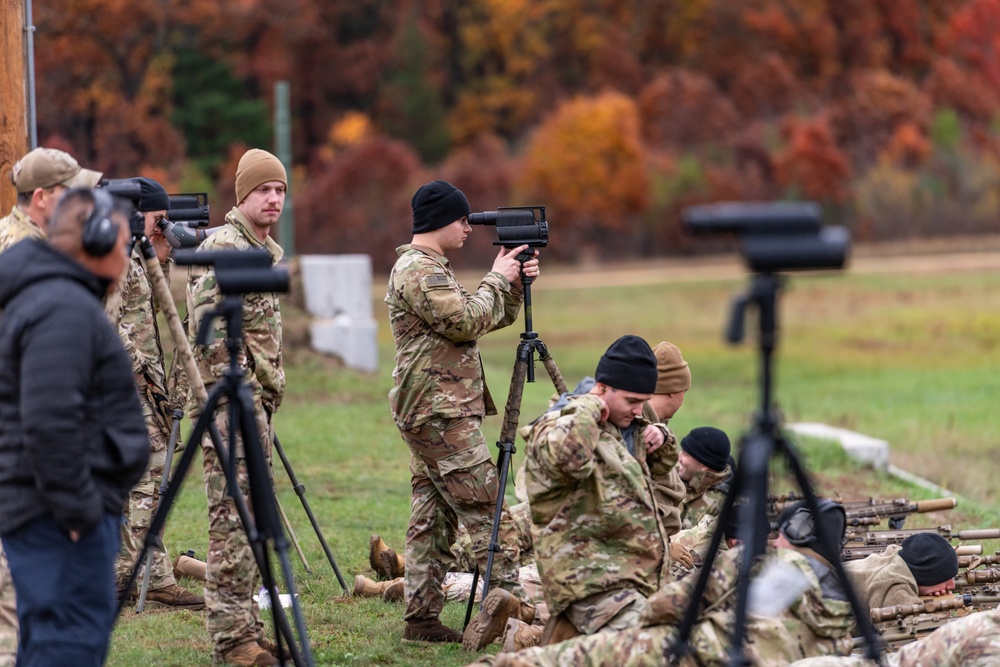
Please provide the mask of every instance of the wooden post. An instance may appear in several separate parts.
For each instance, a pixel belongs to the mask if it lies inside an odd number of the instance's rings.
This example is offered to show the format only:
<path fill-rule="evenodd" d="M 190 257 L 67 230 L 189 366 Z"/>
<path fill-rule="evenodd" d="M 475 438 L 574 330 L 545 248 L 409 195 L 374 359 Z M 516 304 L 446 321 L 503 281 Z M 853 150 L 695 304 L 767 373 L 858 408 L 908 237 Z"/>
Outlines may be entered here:
<path fill-rule="evenodd" d="M 16 202 L 16 192 L 11 184 L 10 175 L 14 163 L 27 152 L 28 140 L 27 130 L 25 78 L 26 74 L 25 59 L 25 0 L 0 0 L 0 92 L 0 179 L 0 217 L 6 216 Z"/>

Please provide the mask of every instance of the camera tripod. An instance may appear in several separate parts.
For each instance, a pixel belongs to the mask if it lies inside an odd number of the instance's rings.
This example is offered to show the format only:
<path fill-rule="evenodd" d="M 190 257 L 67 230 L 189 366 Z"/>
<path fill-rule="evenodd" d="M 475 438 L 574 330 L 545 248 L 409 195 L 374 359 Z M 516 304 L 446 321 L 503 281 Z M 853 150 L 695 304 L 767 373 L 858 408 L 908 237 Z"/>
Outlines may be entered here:
<path fill-rule="evenodd" d="M 178 319 L 168 317 L 173 338 L 186 344 L 177 346 L 193 389 L 203 407 L 171 480 L 161 498 L 125 588 L 130 591 L 151 547 L 162 547 L 161 533 L 171 506 L 178 493 L 198 447 L 207 434 L 225 476 L 227 491 L 233 501 L 270 600 L 279 662 L 285 664 L 286 647 L 295 665 L 311 667 L 313 663 L 303 616 L 297 598 L 288 551 L 289 543 L 284 533 L 255 417 L 253 396 L 243 380 L 244 372 L 238 365 L 238 356 L 243 347 L 242 316 L 244 292 L 279 291 L 272 283 L 278 283 L 260 267 L 260 261 L 266 262 L 266 271 L 270 272 L 270 258 L 244 252 L 197 253 L 202 259 L 176 257 L 175 262 L 214 266 L 223 300 L 219 307 L 206 315 L 200 325 L 197 342 L 205 345 L 212 332 L 211 323 L 221 317 L 226 327 L 225 342 L 231 363 L 222 378 L 207 395 Z M 297 645 L 278 593 L 268 549 L 269 542 L 277 554 L 286 589 L 290 595 L 292 611 L 301 648 Z M 142 252 L 158 295 L 169 297 L 169 291 L 149 240 L 142 236 Z M 252 514 L 241 491 L 236 466 L 237 434 L 243 443 Z M 224 443 L 214 421 L 217 408 L 224 399 L 228 404 L 228 442 Z M 228 271 L 228 282 L 238 285 L 227 290 L 223 275 Z M 124 594 L 118 608 L 119 615 L 126 599 Z"/>
<path fill-rule="evenodd" d="M 832 551 L 839 552 L 840 536 L 831 534 L 832 528 L 819 520 L 818 502 L 810 480 L 793 444 L 782 435 L 779 415 L 772 405 L 772 364 L 777 335 L 777 296 L 783 279 L 771 273 L 754 274 L 750 291 L 735 301 L 727 334 L 728 343 L 735 344 L 744 340 L 744 312 L 750 303 L 757 307 L 759 319 L 759 341 L 761 356 L 761 407 L 751 431 L 742 438 L 733 482 L 722 506 L 707 554 L 673 644 L 665 646 L 665 655 L 671 663 L 689 650 L 687 645 L 701 608 L 703 595 L 727 524 L 738 509 L 738 534 L 745 548 L 740 560 L 734 625 L 729 651 L 730 666 L 737 667 L 751 664 L 744 653 L 747 617 L 747 598 L 752 566 L 765 552 L 768 530 L 762 528 L 766 523 L 769 463 L 776 454 L 784 458 L 805 498 L 806 505 L 816 520 L 817 540 L 833 547 Z M 866 657 L 880 664 L 879 643 L 875 629 L 851 584 L 839 556 L 831 563 L 841 583 L 858 625 L 866 642 Z"/>
<path fill-rule="evenodd" d="M 505 497 L 505 492 L 512 455 L 517 452 L 514 444 L 519 419 L 525 381 L 535 382 L 534 364 L 536 352 L 543 364 L 557 392 L 562 395 L 566 390 L 565 382 L 546 345 L 532 329 L 532 317 L 531 284 L 534 280 L 522 274 L 524 301 L 525 329 L 520 335 L 499 439 L 497 443 L 499 450 L 496 466 L 499 474 L 499 488 L 494 515 L 483 583 L 480 606 L 487 595 L 495 554 L 503 549 L 498 543 L 498 535 Z M 465 620 L 465 627 L 470 622 L 480 573 L 478 563 L 473 578 Z M 517 257 L 522 263 L 535 255 L 530 249 Z"/>

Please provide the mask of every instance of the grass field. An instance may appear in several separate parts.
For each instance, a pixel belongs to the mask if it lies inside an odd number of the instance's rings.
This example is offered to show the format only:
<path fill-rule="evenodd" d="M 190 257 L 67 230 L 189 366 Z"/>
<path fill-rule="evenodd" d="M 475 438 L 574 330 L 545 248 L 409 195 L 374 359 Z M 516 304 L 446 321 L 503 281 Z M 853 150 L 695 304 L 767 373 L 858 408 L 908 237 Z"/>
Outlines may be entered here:
<path fill-rule="evenodd" d="M 892 462 L 961 494 L 960 507 L 943 519 L 967 528 L 1000 525 L 994 467 L 1000 436 L 1000 413 L 994 405 L 1000 386 L 995 366 L 1000 338 L 1000 274 L 958 271 L 932 274 L 794 276 L 782 294 L 774 393 L 787 421 L 819 421 L 860 431 L 892 443 Z M 391 384 L 392 346 L 382 303 L 375 304 L 380 322 L 381 371 L 371 375 L 345 370 L 337 362 L 297 349 L 288 349 L 288 390 L 275 426 L 349 586 L 355 574 L 368 574 L 367 549 L 369 534 L 380 533 L 391 546 L 402 548 L 409 507 L 408 454 L 391 421 L 385 396 Z M 546 289 L 544 277 L 534 286 L 534 325 L 570 384 L 592 371 L 605 347 L 622 333 L 640 334 L 653 343 L 666 339 L 680 346 L 693 371 L 693 386 L 671 427 L 681 436 L 697 425 L 715 425 L 727 431 L 735 442 L 748 425 L 759 402 L 756 314 L 746 313 L 746 342 L 733 348 L 722 341 L 732 297 L 748 288 L 745 278 L 626 287 Z M 317 665 L 462 665 L 476 658 L 458 648 L 402 643 L 402 607 L 377 600 L 344 597 L 282 468 L 276 463 L 278 494 L 314 572 L 307 574 L 293 551 L 290 555 Z M 109 665 L 209 665 L 210 647 L 201 613 L 150 611 L 138 615 L 129 609 L 120 620 L 111 647 Z M 817 475 L 822 492 L 846 491 L 884 497 L 929 497 L 927 493 L 850 463 L 834 445 L 813 442 L 803 447 L 806 465 Z M 165 540 L 172 555 L 191 548 L 202 558 L 208 541 L 199 457 L 170 516 Z M 482 345 L 488 381 L 495 396 L 505 396 L 522 322 L 487 337 Z M 536 365 L 537 383 L 526 386 L 521 415 L 529 419 L 541 412 L 553 390 L 541 364 Z M 450 604 L 443 618 L 459 628 L 464 607 Z M 483 424 L 487 440 L 495 440 L 500 428 L 495 416 Z"/>

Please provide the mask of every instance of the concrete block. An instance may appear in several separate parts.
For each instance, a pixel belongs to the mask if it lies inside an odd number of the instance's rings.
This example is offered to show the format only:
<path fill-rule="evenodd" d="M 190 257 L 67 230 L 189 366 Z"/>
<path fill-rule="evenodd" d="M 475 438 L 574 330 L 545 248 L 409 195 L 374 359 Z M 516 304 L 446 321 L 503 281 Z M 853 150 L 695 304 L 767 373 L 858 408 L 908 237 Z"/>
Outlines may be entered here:
<path fill-rule="evenodd" d="M 889 442 L 846 429 L 819 423 L 794 423 L 785 425 L 787 429 L 795 433 L 807 436 L 835 441 L 840 443 L 849 457 L 862 463 L 870 465 L 879 470 L 886 470 L 889 458 Z"/>
<path fill-rule="evenodd" d="M 314 320 L 310 325 L 311 342 L 313 349 L 340 357 L 348 367 L 372 373 L 378 369 L 377 322 L 372 318 L 358 319 L 342 315 L 334 318 Z"/>
<path fill-rule="evenodd" d="M 361 254 L 341 255 L 301 255 L 300 264 L 307 311 L 318 318 L 331 319 L 345 314 L 360 321 L 373 318 L 372 297 L 372 268 L 370 256 Z"/>

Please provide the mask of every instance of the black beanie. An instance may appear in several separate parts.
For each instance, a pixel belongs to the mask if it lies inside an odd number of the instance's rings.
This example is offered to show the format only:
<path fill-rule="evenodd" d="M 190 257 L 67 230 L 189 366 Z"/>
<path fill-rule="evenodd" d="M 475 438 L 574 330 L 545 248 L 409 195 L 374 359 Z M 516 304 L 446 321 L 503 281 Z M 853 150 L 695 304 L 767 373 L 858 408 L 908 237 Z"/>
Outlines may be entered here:
<path fill-rule="evenodd" d="M 648 343 L 640 337 L 633 335 L 624 335 L 613 343 L 600 359 L 595 374 L 595 380 L 616 389 L 642 394 L 652 394 L 655 389 L 657 380 L 657 360 Z"/>
<path fill-rule="evenodd" d="M 471 212 L 471 208 L 465 195 L 453 185 L 443 180 L 437 180 L 420 187 L 414 195 L 411 201 L 413 220 L 412 234 L 416 234 L 434 231 L 466 216 Z"/>
<path fill-rule="evenodd" d="M 699 427 L 690 431 L 681 441 L 681 448 L 699 462 L 714 471 L 719 472 L 725 469 L 730 460 L 730 452 L 731 448 L 730 441 L 726 433 L 714 427 Z"/>
<path fill-rule="evenodd" d="M 141 212 L 145 212 L 167 210 L 170 208 L 169 198 L 165 190 L 157 181 L 144 177 L 137 177 L 132 179 L 140 185 L 141 192 L 140 197 L 136 205 L 136 209 Z"/>
<path fill-rule="evenodd" d="M 958 572 L 958 559 L 955 550 L 945 538 L 936 533 L 930 532 L 912 534 L 902 542 L 899 554 L 906 563 L 917 584 L 923 586 L 934 586 L 954 578 Z"/>

